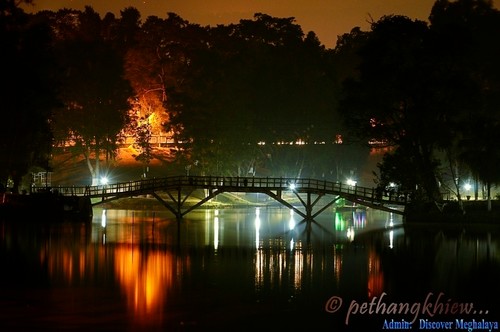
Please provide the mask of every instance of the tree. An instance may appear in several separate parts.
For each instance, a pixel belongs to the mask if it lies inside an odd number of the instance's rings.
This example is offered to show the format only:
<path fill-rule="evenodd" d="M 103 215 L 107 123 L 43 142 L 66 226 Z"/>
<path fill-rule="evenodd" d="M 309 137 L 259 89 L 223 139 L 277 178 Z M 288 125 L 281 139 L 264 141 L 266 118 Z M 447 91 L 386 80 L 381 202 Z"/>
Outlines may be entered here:
<path fill-rule="evenodd" d="M 500 66 L 498 59 L 500 55 L 500 46 L 490 38 L 500 33 L 500 12 L 494 9 L 491 1 L 481 0 L 462 0 L 456 1 L 438 0 L 433 7 L 430 17 L 431 27 L 436 40 L 441 42 L 435 48 L 437 53 L 441 55 L 441 67 L 451 71 L 460 73 L 461 82 L 468 82 L 469 87 L 465 94 L 466 98 L 459 99 L 461 106 L 455 105 L 454 111 L 456 133 L 453 146 L 453 157 L 468 168 L 474 177 L 479 179 L 486 184 L 488 201 L 491 199 L 491 186 L 496 183 L 500 183 L 500 173 L 494 168 L 500 161 L 500 147 L 498 143 L 498 133 L 500 129 Z M 464 109 L 463 104 L 470 105 Z"/>
<path fill-rule="evenodd" d="M 155 16 L 150 16 L 142 26 L 135 31 L 135 35 L 127 37 L 131 46 L 126 49 L 125 62 L 126 76 L 131 83 L 135 93 L 133 105 L 134 116 L 147 120 L 150 127 L 151 134 L 162 135 L 170 117 L 166 108 L 168 86 L 175 85 L 177 80 L 182 81 L 182 75 L 178 75 L 176 71 L 182 64 L 185 58 L 184 54 L 189 42 L 189 35 L 184 28 L 188 26 L 188 22 L 183 20 L 177 15 L 169 13 L 167 19 L 161 19 Z"/>
<path fill-rule="evenodd" d="M 436 133 L 440 133 L 443 123 L 435 103 L 433 66 L 425 47 L 429 32 L 426 23 L 418 20 L 413 21 L 404 16 L 387 16 L 372 24 L 372 28 L 367 40 L 361 49 L 360 54 L 362 61 L 359 68 L 359 77 L 346 80 L 341 109 L 347 120 L 350 130 L 356 135 L 366 140 L 375 139 L 404 150 L 401 155 L 410 156 L 422 195 L 432 200 L 439 199 L 439 191 L 438 180 L 435 173 L 437 161 L 434 155 L 437 142 Z"/>
<path fill-rule="evenodd" d="M 385 165 L 381 165 L 381 179 L 388 181 L 388 174 L 401 177 L 395 181 L 403 182 L 407 180 L 402 175 L 409 159 L 416 176 L 414 185 L 420 192 L 418 196 L 431 201 L 440 199 L 439 190 L 445 185 L 443 169 L 448 169 L 460 200 L 460 174 L 465 173 L 461 169 L 469 168 L 472 172 L 491 184 L 493 173 L 485 163 L 475 162 L 488 155 L 493 163 L 497 160 L 498 145 L 487 139 L 498 127 L 498 77 L 499 65 L 496 60 L 500 54 L 497 43 L 492 43 L 487 36 L 499 31 L 498 12 L 492 9 L 491 2 L 482 0 L 463 0 L 452 2 L 443 0 L 436 2 L 430 17 L 431 25 L 399 16 L 387 16 L 373 23 L 367 40 L 361 48 L 361 62 L 358 75 L 346 81 L 344 98 L 341 105 L 351 129 L 364 139 L 375 138 L 394 147 L 393 155 L 384 159 Z M 479 130 L 478 123 L 483 123 L 483 128 Z M 449 167 L 440 168 L 445 162 Z"/>
<path fill-rule="evenodd" d="M 135 142 L 134 146 L 140 153 L 134 158 L 143 164 L 144 171 L 143 172 L 143 177 L 146 177 L 147 172 L 147 168 L 153 156 L 152 154 L 152 150 L 150 142 L 152 136 L 151 133 L 151 126 L 148 122 L 143 120 L 135 129 L 135 137 L 134 135 Z"/>
<path fill-rule="evenodd" d="M 64 107 L 58 110 L 55 121 L 56 132 L 62 141 L 70 141 L 73 151 L 84 156 L 92 178 L 92 184 L 97 184 L 101 171 L 100 163 L 102 155 L 107 162 L 114 158 L 122 132 L 129 122 L 128 113 L 131 107 L 128 100 L 133 96 L 129 82 L 124 77 L 124 70 L 123 57 L 111 44 L 101 37 L 101 19 L 90 7 L 86 7 L 85 11 L 78 14 L 78 25 L 73 27 L 74 38 L 59 40 L 58 47 L 60 62 L 64 69 L 64 83 L 60 93 L 64 103 Z"/>
<path fill-rule="evenodd" d="M 168 101 L 172 129 L 181 128 L 178 132 L 185 141 L 191 142 L 188 153 L 196 156 L 203 166 L 219 173 L 223 170 L 233 175 L 246 175 L 256 164 L 268 162 L 268 154 L 275 154 L 271 143 L 305 141 L 333 141 L 335 134 L 335 95 L 332 95 L 333 85 L 331 74 L 325 67 L 327 54 L 312 32 L 304 36 L 300 27 L 294 23 L 294 18 L 275 18 L 262 14 L 256 14 L 253 20 L 242 20 L 237 24 L 213 28 L 201 39 L 204 43 L 191 48 L 187 55 L 188 63 L 182 67 L 182 83 L 168 87 Z M 270 145 L 258 147 L 259 142 L 266 142 Z M 299 174 L 300 165 L 293 173 Z M 300 161 L 289 164 L 302 165 Z M 297 158 L 304 160 L 299 154 Z"/>
<path fill-rule="evenodd" d="M 27 15 L 17 6 L 20 1 L 4 1 L 0 6 L 0 42 L 2 50 L 2 67 L 0 96 L 2 100 L 3 118 L 3 125 L 0 134 L 0 152 L 3 161 L 0 166 L 0 175 L 2 186 L 6 186 L 8 178 L 12 182 L 13 192 L 18 192 L 22 177 L 35 167 L 42 170 L 49 171 L 49 158 L 51 150 L 52 137 L 50 132 L 51 110 L 57 103 L 56 93 L 57 85 L 56 65 L 51 51 L 51 36 L 48 24 L 42 20 L 37 20 Z M 29 4 L 31 0 L 23 2 Z M 29 189 L 27 184 L 25 189 Z"/>

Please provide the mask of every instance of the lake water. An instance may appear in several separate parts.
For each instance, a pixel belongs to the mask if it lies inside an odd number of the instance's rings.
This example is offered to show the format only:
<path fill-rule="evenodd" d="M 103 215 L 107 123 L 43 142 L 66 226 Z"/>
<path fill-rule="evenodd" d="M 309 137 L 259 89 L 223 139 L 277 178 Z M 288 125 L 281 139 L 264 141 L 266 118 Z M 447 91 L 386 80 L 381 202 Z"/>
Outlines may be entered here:
<path fill-rule="evenodd" d="M 56 330 L 97 331 L 268 331 L 272 330 L 295 331 L 377 331 L 391 328 L 432 329 L 497 330 L 500 319 L 500 228 L 496 226 L 478 227 L 441 225 L 403 226 L 399 215 L 368 209 L 348 209 L 343 212 L 325 211 L 311 224 L 304 223 L 287 208 L 201 209 L 189 213 L 179 224 L 168 211 L 105 210 L 95 207 L 92 223 L 71 223 L 5 222 L 0 224 L 0 331 L 52 331 Z"/>

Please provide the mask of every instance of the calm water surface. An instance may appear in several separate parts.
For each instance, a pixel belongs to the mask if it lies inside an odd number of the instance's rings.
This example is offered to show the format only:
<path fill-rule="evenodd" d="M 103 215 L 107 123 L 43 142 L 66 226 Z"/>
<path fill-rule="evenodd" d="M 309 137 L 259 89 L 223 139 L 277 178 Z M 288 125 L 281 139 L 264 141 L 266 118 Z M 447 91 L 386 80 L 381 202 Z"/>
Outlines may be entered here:
<path fill-rule="evenodd" d="M 455 329 L 457 324 L 499 323 L 500 319 L 500 236 L 499 227 L 402 226 L 401 216 L 373 210 L 326 211 L 310 227 L 286 208 L 196 210 L 188 214 L 180 224 L 167 211 L 106 210 L 95 208 L 92 223 L 69 223 L 5 222 L 0 224 L 0 331 L 61 330 L 104 331 L 231 331 L 251 330 L 255 331 L 284 330 L 292 331 L 363 330 L 378 331 L 396 324 L 418 330 L 426 323 L 450 322 Z"/>

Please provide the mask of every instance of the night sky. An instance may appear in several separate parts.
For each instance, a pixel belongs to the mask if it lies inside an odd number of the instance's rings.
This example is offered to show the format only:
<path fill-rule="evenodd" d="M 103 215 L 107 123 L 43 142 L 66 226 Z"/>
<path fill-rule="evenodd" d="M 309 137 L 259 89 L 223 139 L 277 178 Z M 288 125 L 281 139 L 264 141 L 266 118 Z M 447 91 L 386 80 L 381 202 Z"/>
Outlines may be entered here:
<path fill-rule="evenodd" d="M 148 1 L 142 0 L 35 0 L 35 6 L 26 11 L 51 10 L 56 11 L 62 8 L 72 8 L 83 10 L 85 5 L 89 5 L 103 16 L 106 12 L 112 12 L 119 16 L 119 11 L 131 6 L 137 8 L 142 16 L 142 20 L 151 15 L 155 15 L 161 18 L 166 18 L 168 12 L 173 12 L 191 23 L 214 26 L 218 24 L 238 23 L 240 19 L 252 19 L 255 13 L 262 13 L 277 17 L 294 17 L 305 33 L 312 31 L 316 33 L 322 44 L 329 48 L 334 48 L 338 36 L 347 33 L 354 27 L 359 26 L 363 30 L 368 30 L 371 18 L 376 21 L 384 15 L 395 14 L 408 16 L 413 19 L 427 20 L 435 0 L 152 0 Z M 494 0 L 495 7 L 500 9 L 500 0 Z"/>

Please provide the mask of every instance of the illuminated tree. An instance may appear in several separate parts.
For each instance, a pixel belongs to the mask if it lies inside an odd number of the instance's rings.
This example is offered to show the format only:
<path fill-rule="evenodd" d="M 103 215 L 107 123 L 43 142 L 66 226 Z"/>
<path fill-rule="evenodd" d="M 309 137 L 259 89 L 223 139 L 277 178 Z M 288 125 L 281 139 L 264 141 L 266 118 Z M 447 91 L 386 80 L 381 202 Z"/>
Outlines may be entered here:
<path fill-rule="evenodd" d="M 151 133 L 151 125 L 146 121 L 141 121 L 141 123 L 136 127 L 135 132 L 135 137 L 134 135 L 135 141 L 134 146 L 140 153 L 134 158 L 143 164 L 144 168 L 143 177 L 146 177 L 147 172 L 147 168 L 153 156 L 150 141 L 152 136 Z"/>
<path fill-rule="evenodd" d="M 133 44 L 125 51 L 125 64 L 126 76 L 129 80 L 135 92 L 133 104 L 133 111 L 137 117 L 147 119 L 152 135 L 165 135 L 165 125 L 169 120 L 168 114 L 165 104 L 167 99 L 166 82 L 175 79 L 173 73 L 175 62 L 174 48 L 178 48 L 176 41 L 181 37 L 177 32 L 176 24 L 184 24 L 175 15 L 170 14 L 168 20 L 163 20 L 156 17 L 149 17 L 144 24 L 135 32 Z"/>

